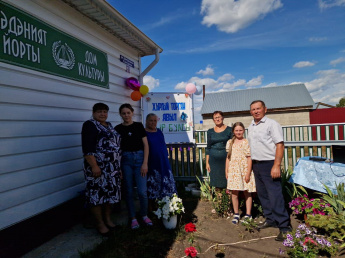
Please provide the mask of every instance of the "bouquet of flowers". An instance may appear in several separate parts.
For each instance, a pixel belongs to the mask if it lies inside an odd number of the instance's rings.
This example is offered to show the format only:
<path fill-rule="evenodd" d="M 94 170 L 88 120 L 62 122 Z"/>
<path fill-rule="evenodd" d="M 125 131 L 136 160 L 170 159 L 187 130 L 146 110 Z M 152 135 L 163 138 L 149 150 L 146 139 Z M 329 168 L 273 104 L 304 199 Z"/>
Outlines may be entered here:
<path fill-rule="evenodd" d="M 303 214 L 301 213 L 317 215 L 315 214 L 325 215 L 329 213 L 332 209 L 330 206 L 330 204 L 321 199 L 309 199 L 307 195 L 303 195 L 305 196 L 298 197 L 293 200 L 289 203 L 289 207 L 292 209 L 295 214 Z"/>
<path fill-rule="evenodd" d="M 178 198 L 176 193 L 174 193 L 171 197 L 167 196 L 163 197 L 162 199 L 157 201 L 158 205 L 158 209 L 153 213 L 159 218 L 163 217 L 163 218 L 168 220 L 169 221 L 171 217 L 175 215 L 180 214 L 185 211 L 184 210 L 183 204 L 181 198 Z"/>

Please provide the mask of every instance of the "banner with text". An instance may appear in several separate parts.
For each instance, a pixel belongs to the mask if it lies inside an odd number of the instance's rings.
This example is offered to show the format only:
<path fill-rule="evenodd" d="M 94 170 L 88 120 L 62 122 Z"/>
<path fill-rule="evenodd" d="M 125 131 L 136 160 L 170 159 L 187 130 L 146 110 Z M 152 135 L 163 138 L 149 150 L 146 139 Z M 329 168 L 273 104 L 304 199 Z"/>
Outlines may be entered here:
<path fill-rule="evenodd" d="M 38 19 L 14 7 L 3 2 L 0 2 L 0 61 L 27 68 L 59 76 L 87 83 L 106 88 L 109 88 L 109 79 L 107 55 L 103 52 L 61 31 Z"/>
<path fill-rule="evenodd" d="M 194 142 L 193 131 L 193 105 L 192 96 L 184 93 L 149 93 L 143 97 L 143 101 L 144 119 L 146 119 L 147 114 L 152 113 L 156 114 L 158 116 L 158 120 L 157 127 L 161 129 L 165 137 L 166 143 L 187 142 Z"/>

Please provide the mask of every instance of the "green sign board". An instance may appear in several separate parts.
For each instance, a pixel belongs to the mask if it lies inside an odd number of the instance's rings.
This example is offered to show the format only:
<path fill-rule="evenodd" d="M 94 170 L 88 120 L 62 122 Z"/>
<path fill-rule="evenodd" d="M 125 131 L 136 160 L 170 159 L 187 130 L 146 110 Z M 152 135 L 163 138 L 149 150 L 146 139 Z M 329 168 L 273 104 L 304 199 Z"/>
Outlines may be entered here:
<path fill-rule="evenodd" d="M 109 88 L 109 79 L 107 55 L 103 52 L 61 31 L 34 17 L 14 7 L 3 2 L 0 2 L 0 61 L 55 75 L 87 83 L 106 88 Z"/>

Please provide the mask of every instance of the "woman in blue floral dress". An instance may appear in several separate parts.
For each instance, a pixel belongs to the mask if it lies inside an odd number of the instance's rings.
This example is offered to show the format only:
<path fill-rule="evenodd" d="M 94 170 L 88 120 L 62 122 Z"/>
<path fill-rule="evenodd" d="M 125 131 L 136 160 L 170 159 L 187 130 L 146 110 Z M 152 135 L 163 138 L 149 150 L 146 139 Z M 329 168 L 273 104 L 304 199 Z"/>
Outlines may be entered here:
<path fill-rule="evenodd" d="M 82 147 L 84 155 L 84 172 L 86 183 L 86 201 L 91 207 L 91 211 L 96 221 L 96 227 L 99 233 L 105 236 L 109 235 L 110 230 L 114 229 L 115 225 L 111 219 L 112 204 L 117 203 L 121 200 L 121 180 L 120 161 L 121 157 L 120 146 L 120 136 L 113 127 L 107 120 L 109 107 L 103 103 L 98 103 L 93 106 L 93 118 L 83 123 L 82 131 Z"/>
<path fill-rule="evenodd" d="M 148 171 L 147 188 L 148 196 L 149 200 L 153 200 L 160 199 L 166 196 L 172 196 L 174 192 L 177 193 L 174 178 L 170 164 L 168 158 L 167 145 L 166 147 L 164 136 L 161 130 L 157 128 L 157 117 L 154 113 L 149 113 L 146 118 L 146 130 L 149 147 Z"/>

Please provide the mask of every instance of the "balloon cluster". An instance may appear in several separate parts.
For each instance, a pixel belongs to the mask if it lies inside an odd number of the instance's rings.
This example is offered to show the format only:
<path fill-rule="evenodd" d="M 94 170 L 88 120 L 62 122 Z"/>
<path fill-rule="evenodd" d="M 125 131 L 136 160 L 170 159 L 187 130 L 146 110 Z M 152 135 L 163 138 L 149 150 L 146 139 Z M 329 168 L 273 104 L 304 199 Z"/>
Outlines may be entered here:
<path fill-rule="evenodd" d="M 141 97 L 146 95 L 149 91 L 149 90 L 148 86 L 144 85 L 140 85 L 139 81 L 135 78 L 133 77 L 129 77 L 131 78 L 127 78 L 125 82 L 126 86 L 127 86 L 134 91 L 131 94 L 131 99 L 134 101 L 138 101 L 142 98 Z"/>
<path fill-rule="evenodd" d="M 202 88 L 200 86 L 196 86 L 196 85 L 195 81 L 194 83 L 188 83 L 186 86 L 186 91 L 188 94 L 192 94 L 199 95 L 202 93 Z"/>

